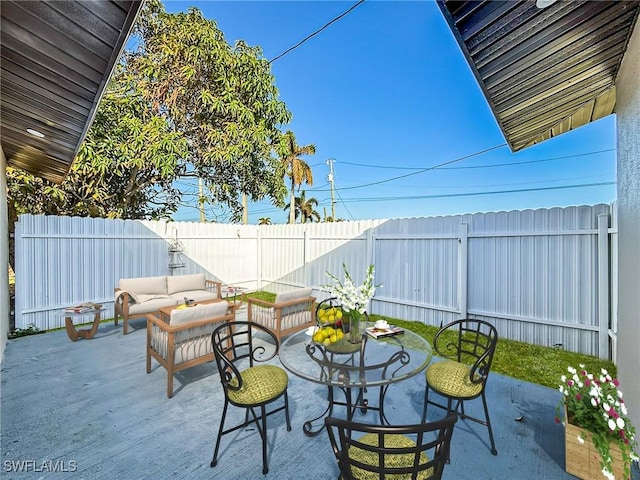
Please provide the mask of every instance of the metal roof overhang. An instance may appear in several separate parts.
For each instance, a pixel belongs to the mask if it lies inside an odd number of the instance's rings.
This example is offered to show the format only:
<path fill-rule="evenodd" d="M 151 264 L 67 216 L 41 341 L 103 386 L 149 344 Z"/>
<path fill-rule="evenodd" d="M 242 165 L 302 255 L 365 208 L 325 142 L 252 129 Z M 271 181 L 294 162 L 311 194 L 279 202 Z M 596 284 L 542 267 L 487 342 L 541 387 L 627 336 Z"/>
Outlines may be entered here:
<path fill-rule="evenodd" d="M 1 0 L 0 5 L 1 20 L 0 109 L 0 134 L 2 147 L 9 166 L 18 167 L 56 183 L 64 179 L 91 124 L 105 87 L 133 26 L 136 17 L 142 5 L 142 1 L 109 0 L 18 1 Z M 28 128 L 44 134 L 42 139 L 27 133 Z"/>
<path fill-rule="evenodd" d="M 640 1 L 538 1 L 548 6 L 540 8 L 535 0 L 515 1 L 466 1 L 438 0 L 438 4 L 482 89 L 504 135 L 512 151 L 517 151 L 574 129 L 613 113 L 616 101 L 616 77 L 640 9 Z"/>

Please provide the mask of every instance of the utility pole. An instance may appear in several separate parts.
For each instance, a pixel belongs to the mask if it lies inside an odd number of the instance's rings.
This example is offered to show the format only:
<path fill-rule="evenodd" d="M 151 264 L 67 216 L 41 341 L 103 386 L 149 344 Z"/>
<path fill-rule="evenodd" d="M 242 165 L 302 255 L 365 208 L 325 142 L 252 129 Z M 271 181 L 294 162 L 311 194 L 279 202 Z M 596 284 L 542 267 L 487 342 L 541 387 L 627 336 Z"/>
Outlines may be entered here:
<path fill-rule="evenodd" d="M 202 178 L 198 178 L 198 182 L 199 196 L 198 200 L 200 216 L 200 222 L 203 223 L 206 221 L 205 213 L 204 208 L 204 192 Z"/>
<path fill-rule="evenodd" d="M 242 193 L 242 206 L 243 210 L 242 217 L 242 224 L 247 225 L 248 223 L 248 204 L 247 195 L 244 193 Z"/>
<path fill-rule="evenodd" d="M 334 178 L 333 163 L 336 159 L 331 158 L 327 160 L 330 171 L 328 175 L 327 179 L 330 184 L 331 192 L 331 200 L 332 216 L 332 220 L 334 223 L 336 218 L 335 207 L 334 184 Z"/>

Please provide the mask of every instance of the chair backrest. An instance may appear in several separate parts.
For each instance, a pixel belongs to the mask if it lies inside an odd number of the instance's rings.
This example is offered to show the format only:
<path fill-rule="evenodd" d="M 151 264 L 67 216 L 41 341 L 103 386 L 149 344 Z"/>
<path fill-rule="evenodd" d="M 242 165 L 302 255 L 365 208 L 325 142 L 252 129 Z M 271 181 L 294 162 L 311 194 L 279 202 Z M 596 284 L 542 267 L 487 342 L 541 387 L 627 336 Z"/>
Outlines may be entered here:
<path fill-rule="evenodd" d="M 434 337 L 434 351 L 440 356 L 470 365 L 470 378 L 473 383 L 484 383 L 488 377 L 498 339 L 497 329 L 491 324 L 485 321 L 476 319 L 460 319 L 441 327 Z"/>
<path fill-rule="evenodd" d="M 240 371 L 253 366 L 255 362 L 264 362 L 270 360 L 276 356 L 279 350 L 279 341 L 273 332 L 267 328 L 254 322 L 242 321 L 224 322 L 216 328 L 211 335 L 211 341 L 221 382 L 225 390 L 240 390 L 243 384 Z M 257 332 L 261 332 L 267 336 L 267 340 L 255 337 Z"/>
<path fill-rule="evenodd" d="M 184 326 L 202 320 L 215 319 L 215 318 L 227 316 L 228 312 L 235 313 L 230 307 L 228 302 L 223 301 L 206 304 L 202 304 L 183 309 L 174 309 L 171 313 L 169 323 L 172 326 Z M 175 338 L 176 343 L 190 340 L 195 337 L 204 335 L 209 336 L 212 330 L 211 324 L 191 329 L 183 330 L 176 333 Z"/>
<path fill-rule="evenodd" d="M 391 478 L 432 479 L 440 479 L 445 465 L 449 457 L 450 440 L 458 416 L 454 413 L 441 420 L 422 424 L 395 426 L 364 424 L 328 416 L 325 420 L 330 441 L 344 480 L 368 478 L 383 479 L 387 476 Z"/>

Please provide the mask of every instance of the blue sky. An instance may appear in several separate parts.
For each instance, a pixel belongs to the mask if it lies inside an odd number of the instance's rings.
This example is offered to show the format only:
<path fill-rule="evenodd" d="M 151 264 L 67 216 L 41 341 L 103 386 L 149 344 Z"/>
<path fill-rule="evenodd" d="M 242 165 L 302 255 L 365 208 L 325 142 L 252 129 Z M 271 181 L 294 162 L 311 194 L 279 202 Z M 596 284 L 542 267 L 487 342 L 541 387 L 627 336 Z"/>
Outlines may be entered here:
<path fill-rule="evenodd" d="M 305 159 L 313 168 L 314 186 L 303 185 L 307 197 L 317 198 L 319 215 L 332 214 L 327 159 L 334 158 L 336 217 L 348 220 L 413 217 L 603 203 L 615 200 L 615 119 L 614 115 L 514 154 L 509 148 L 460 50 L 434 1 L 366 1 L 342 18 L 272 64 L 272 70 L 281 98 L 293 114 L 293 121 L 283 129 L 292 129 L 300 145 L 316 144 L 316 154 Z M 194 5 L 217 24 L 230 44 L 239 39 L 262 48 L 265 58 L 273 59 L 357 3 L 345 1 L 216 1 L 164 2 L 168 12 L 184 11 Z M 249 223 L 256 223 L 260 217 L 270 217 L 273 223 L 285 223 L 287 214 L 266 202 L 249 205 Z M 185 197 L 193 206 L 183 208 L 173 217 L 177 220 L 198 221 L 195 195 Z M 207 220 L 225 221 L 229 218 L 221 209 L 207 208 Z M 183 191 L 196 193 L 195 186 L 182 184 Z"/>

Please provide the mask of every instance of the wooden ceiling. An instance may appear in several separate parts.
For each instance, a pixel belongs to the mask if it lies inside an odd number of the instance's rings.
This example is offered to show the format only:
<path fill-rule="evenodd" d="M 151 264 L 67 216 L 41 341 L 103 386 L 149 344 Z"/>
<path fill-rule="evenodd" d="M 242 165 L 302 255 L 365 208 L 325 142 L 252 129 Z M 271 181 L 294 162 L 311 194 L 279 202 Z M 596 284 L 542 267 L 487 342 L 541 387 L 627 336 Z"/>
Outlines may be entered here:
<path fill-rule="evenodd" d="M 640 1 L 629 1 L 537 0 L 542 8 L 537 5 L 536 0 L 514 1 L 467 1 L 437 0 L 441 9 L 488 101 L 512 151 L 517 151 L 611 114 L 614 110 L 616 99 L 615 80 L 640 9 Z"/>
<path fill-rule="evenodd" d="M 0 108 L 0 128 L 1 144 L 9 165 L 18 167 L 57 183 L 61 182 L 68 171 L 93 119 L 99 102 L 109 77 L 128 37 L 142 2 L 114 0 L 13 1 L 1 0 L 0 5 L 1 21 Z M 26 132 L 33 129 L 45 135 L 41 139 Z"/>

